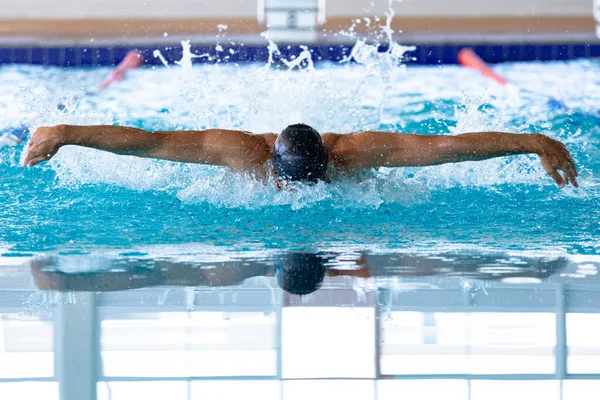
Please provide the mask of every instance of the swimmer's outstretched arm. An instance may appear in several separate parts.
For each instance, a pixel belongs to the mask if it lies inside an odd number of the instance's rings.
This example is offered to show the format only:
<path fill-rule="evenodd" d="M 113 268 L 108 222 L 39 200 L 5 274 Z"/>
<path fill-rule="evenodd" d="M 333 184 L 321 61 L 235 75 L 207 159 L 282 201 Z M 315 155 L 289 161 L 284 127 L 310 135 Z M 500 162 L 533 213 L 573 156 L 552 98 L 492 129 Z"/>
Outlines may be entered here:
<path fill-rule="evenodd" d="M 519 134 L 494 132 L 467 133 L 454 136 L 400 134 L 388 132 L 363 132 L 344 135 L 340 135 L 330 149 L 331 155 L 340 165 L 362 167 L 375 167 L 422 166 L 469 161 L 475 161 L 498 157 L 521 154 L 538 154 L 546 173 L 551 176 L 559 187 L 563 187 L 570 182 L 573 186 L 578 187 L 577 178 L 578 173 L 571 155 L 562 143 L 540 134 Z M 558 170 L 563 172 L 562 177 Z"/>
<path fill-rule="evenodd" d="M 63 145 L 73 145 L 87 147 L 107 151 L 118 154 L 161 159 L 182 162 L 228 166 L 238 169 L 245 169 L 265 162 L 270 156 L 269 147 L 260 136 L 233 130 L 212 129 L 200 131 L 169 131 L 151 132 L 135 128 L 114 126 L 85 126 L 59 125 L 51 127 L 44 127 L 37 129 L 30 140 L 28 149 L 23 161 L 24 165 L 32 166 L 53 157 Z"/>

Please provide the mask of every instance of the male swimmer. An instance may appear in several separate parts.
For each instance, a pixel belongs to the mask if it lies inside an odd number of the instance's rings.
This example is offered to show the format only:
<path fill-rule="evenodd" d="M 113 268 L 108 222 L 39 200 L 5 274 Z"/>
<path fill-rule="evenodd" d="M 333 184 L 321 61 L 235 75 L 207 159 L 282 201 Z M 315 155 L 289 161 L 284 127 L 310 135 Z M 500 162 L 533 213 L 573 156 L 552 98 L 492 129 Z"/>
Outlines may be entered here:
<path fill-rule="evenodd" d="M 541 134 L 519 134 L 495 132 L 467 133 L 453 136 L 405 134 L 371 131 L 346 134 L 326 133 L 322 135 L 308 125 L 298 124 L 288 126 L 278 135 L 270 133 L 256 134 L 235 130 L 211 129 L 200 131 L 163 131 L 151 132 L 129 127 L 109 126 L 80 126 L 62 125 L 38 128 L 31 139 L 22 164 L 32 166 L 51 158 L 65 145 L 83 146 L 123 155 L 154 158 L 180 162 L 206 164 L 229 167 L 238 171 L 244 171 L 258 177 L 273 176 L 279 189 L 291 181 L 316 182 L 320 180 L 328 182 L 334 169 L 350 172 L 358 168 L 421 166 L 482 160 L 491 158 L 521 154 L 537 154 L 540 158 L 545 171 L 560 188 L 570 184 L 578 188 L 577 178 L 578 174 L 574 161 L 564 144 Z"/>

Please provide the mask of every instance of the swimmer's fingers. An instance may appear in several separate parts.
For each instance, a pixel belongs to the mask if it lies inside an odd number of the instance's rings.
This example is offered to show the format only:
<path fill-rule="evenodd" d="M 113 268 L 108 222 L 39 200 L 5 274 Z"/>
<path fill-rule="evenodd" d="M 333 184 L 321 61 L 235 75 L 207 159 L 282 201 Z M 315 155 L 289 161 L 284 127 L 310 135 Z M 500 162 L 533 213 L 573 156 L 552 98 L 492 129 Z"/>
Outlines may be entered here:
<path fill-rule="evenodd" d="M 578 172 L 575 162 L 571 156 L 572 155 L 568 154 L 568 163 L 570 167 L 573 171 L 576 177 L 577 176 L 579 175 Z"/>
<path fill-rule="evenodd" d="M 578 172 L 574 161 L 570 154 L 564 145 L 561 146 L 564 148 L 564 153 L 559 156 L 557 162 L 558 168 L 563 171 L 565 179 L 567 184 L 570 182 L 574 187 L 579 187 L 577 180 Z"/>
<path fill-rule="evenodd" d="M 26 147 L 26 152 L 24 157 L 23 158 L 22 165 L 25 166 L 31 166 L 30 164 L 33 159 L 37 158 L 38 153 L 37 149 L 38 145 L 38 137 L 37 135 L 38 131 L 36 130 L 29 141 L 29 142 Z"/>
<path fill-rule="evenodd" d="M 32 159 L 36 158 L 34 150 L 34 145 L 31 140 L 30 142 L 26 148 L 26 152 L 24 157 L 23 158 L 22 165 L 24 166 L 28 166 Z"/>
<path fill-rule="evenodd" d="M 577 181 L 577 171 L 574 167 L 574 166 L 569 163 L 570 164 L 566 164 L 563 168 L 563 170 L 568 181 L 570 181 L 573 186 L 577 188 L 579 185 Z"/>
<path fill-rule="evenodd" d="M 51 158 L 50 155 L 45 155 L 47 156 L 39 156 L 34 158 L 30 160 L 25 162 L 25 165 L 30 167 L 35 166 L 35 165 L 40 163 L 40 162 L 49 160 Z"/>
<path fill-rule="evenodd" d="M 560 188 L 564 188 L 566 185 L 566 184 L 565 180 L 556 169 L 549 174 L 551 177 Z"/>
<path fill-rule="evenodd" d="M 31 166 L 35 165 L 44 160 L 44 158 L 37 147 L 35 143 L 30 143 L 27 149 L 27 151 L 23 160 L 23 165 L 26 166 Z"/>
<path fill-rule="evenodd" d="M 42 161 L 48 160 L 54 156 L 60 147 L 60 136 L 56 135 L 60 133 L 58 127 L 41 127 L 34 132 L 29 142 L 26 154 L 24 158 L 23 165 L 28 166 L 32 166 L 37 164 Z"/>
<path fill-rule="evenodd" d="M 542 158 L 542 164 L 546 173 L 550 176 L 559 187 L 562 188 L 566 185 L 565 179 L 561 176 L 556 167 L 554 167 L 553 163 L 546 158 Z"/>
<path fill-rule="evenodd" d="M 44 146 L 39 146 L 33 145 L 33 147 L 30 146 L 24 158 L 23 165 L 31 167 L 43 161 L 46 161 L 52 158 L 55 153 L 55 150 L 49 150 L 43 147 Z"/>
<path fill-rule="evenodd" d="M 567 177 L 574 187 L 578 187 L 577 177 L 578 175 L 578 171 L 575 162 L 572 157 L 565 145 L 561 143 L 562 151 L 563 149 L 563 154 L 561 154 L 562 161 L 562 165 L 561 169 L 563 170 Z"/>
<path fill-rule="evenodd" d="M 25 155 L 23 159 L 22 164 L 24 166 L 29 166 L 30 163 L 35 156 L 33 154 L 31 147 L 28 147 Z"/>
<path fill-rule="evenodd" d="M 570 153 L 565 145 L 559 141 L 555 140 L 541 134 L 542 145 L 538 152 L 537 152 L 541 159 L 544 169 L 548 175 L 552 177 L 556 184 L 561 188 L 570 183 L 575 187 L 579 187 L 577 180 L 578 172 L 574 161 Z M 559 170 L 563 172 L 562 176 L 558 171 Z"/>
<path fill-rule="evenodd" d="M 579 186 L 577 181 L 577 177 L 579 176 L 578 170 L 575 163 L 573 159 L 569 153 L 569 163 L 570 169 L 572 172 L 572 173 L 574 176 L 573 181 L 574 179 L 574 186 L 577 187 Z"/>

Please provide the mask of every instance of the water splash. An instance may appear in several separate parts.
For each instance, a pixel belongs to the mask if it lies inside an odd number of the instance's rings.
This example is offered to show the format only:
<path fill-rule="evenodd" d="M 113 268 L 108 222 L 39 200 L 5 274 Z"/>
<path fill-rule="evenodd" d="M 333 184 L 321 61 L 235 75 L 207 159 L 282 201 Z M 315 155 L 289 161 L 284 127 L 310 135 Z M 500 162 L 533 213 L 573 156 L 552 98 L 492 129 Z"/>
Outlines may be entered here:
<path fill-rule="evenodd" d="M 160 101 L 167 125 L 199 129 L 214 127 L 250 130 L 256 132 L 276 132 L 291 122 L 304 122 L 316 126 L 322 131 L 352 131 L 378 128 L 393 80 L 399 77 L 393 67 L 398 65 L 405 52 L 412 49 L 393 42 L 390 24 L 394 14 L 391 10 L 387 15 L 386 26 L 382 28 L 386 35 L 388 50 L 379 53 L 379 43 L 370 44 L 358 39 L 350 57 L 354 61 L 367 65 L 366 69 L 349 66 L 343 69 L 315 70 L 311 52 L 306 46 L 301 46 L 299 56 L 289 60 L 283 59 L 276 44 L 268 41 L 269 60 L 263 67 L 238 69 L 231 66 L 214 65 L 194 68 L 192 59 L 211 56 L 193 54 L 189 40 L 182 42 L 182 58 L 174 63 L 180 68 L 172 68 L 169 77 L 162 73 Z M 406 181 L 396 173 L 375 173 L 359 181 L 355 179 L 328 186 L 321 184 L 314 186 L 298 185 L 294 191 L 277 192 L 270 184 L 254 181 L 220 169 L 203 166 L 181 166 L 176 164 L 119 157 L 83 149 L 64 149 L 51 163 L 57 174 L 59 185 L 70 186 L 100 182 L 141 190 L 164 190 L 173 192 L 182 202 L 203 202 L 228 207 L 259 207 L 267 205 L 290 205 L 293 210 L 319 203 L 346 204 L 348 200 L 360 207 L 376 207 L 388 201 L 397 201 L 407 204 L 427 197 L 410 179 Z M 170 67 L 160 52 L 155 50 L 154 56 Z M 271 69 L 278 61 L 287 68 L 280 70 Z M 370 81 L 368 85 L 354 83 Z M 341 115 L 348 115 L 343 119 L 335 118 Z M 402 190 L 412 186 L 414 190 Z M 406 192 L 417 193 L 406 196 Z M 356 72 L 362 75 L 357 79 Z"/>
<path fill-rule="evenodd" d="M 290 61 L 286 60 L 282 60 L 283 64 L 287 66 L 289 70 L 293 70 L 294 68 L 303 69 L 302 66 L 304 64 L 307 66 L 303 68 L 309 71 L 314 71 L 314 64 L 312 60 L 312 55 L 307 46 L 299 46 L 302 50 L 298 57 Z"/>

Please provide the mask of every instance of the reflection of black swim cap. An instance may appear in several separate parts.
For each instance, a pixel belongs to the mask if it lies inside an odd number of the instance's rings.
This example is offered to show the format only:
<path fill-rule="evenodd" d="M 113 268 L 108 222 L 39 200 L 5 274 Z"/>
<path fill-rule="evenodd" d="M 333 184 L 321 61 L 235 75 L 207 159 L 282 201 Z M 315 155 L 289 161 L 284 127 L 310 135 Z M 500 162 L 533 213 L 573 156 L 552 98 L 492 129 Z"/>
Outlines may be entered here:
<path fill-rule="evenodd" d="M 328 160 L 328 153 L 323 143 L 321 136 L 316 130 L 309 126 L 304 124 L 297 124 L 289 126 L 283 130 L 276 140 L 271 158 L 272 162 L 277 178 L 282 180 L 303 181 L 315 182 L 320 179 L 324 178 L 326 172 Z"/>
<path fill-rule="evenodd" d="M 275 267 L 277 277 L 279 286 L 288 293 L 299 295 L 304 295 L 309 294 L 319 289 L 324 278 L 326 271 L 325 260 L 322 255 L 313 253 L 291 252 L 282 256 L 282 258 Z"/>

